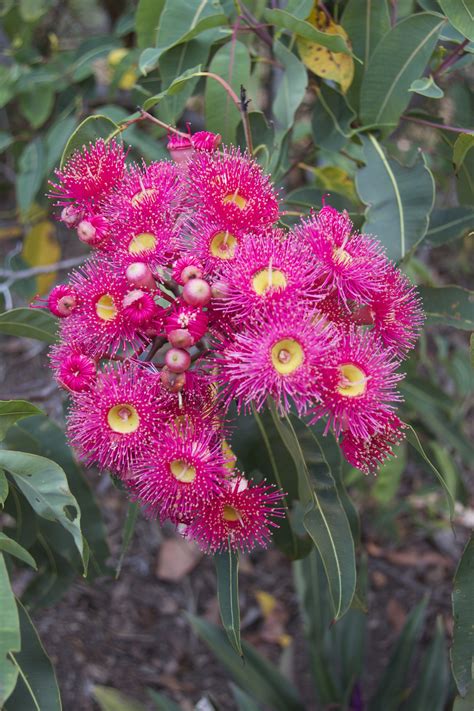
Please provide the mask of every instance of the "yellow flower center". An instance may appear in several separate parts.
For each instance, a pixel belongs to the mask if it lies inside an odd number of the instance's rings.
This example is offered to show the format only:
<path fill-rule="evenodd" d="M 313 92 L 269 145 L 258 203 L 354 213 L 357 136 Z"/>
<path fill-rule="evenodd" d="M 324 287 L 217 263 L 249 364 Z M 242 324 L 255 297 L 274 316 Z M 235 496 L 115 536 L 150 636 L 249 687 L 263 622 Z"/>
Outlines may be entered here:
<path fill-rule="evenodd" d="M 157 241 L 155 235 L 148 233 L 140 233 L 132 238 L 129 244 L 128 249 L 129 253 L 134 254 L 141 253 L 141 252 L 154 249 Z"/>
<path fill-rule="evenodd" d="M 365 373 L 356 365 L 349 363 L 340 366 L 341 377 L 339 385 L 337 389 L 339 394 L 348 397 L 356 397 L 365 393 L 367 380 Z"/>
<path fill-rule="evenodd" d="M 233 507 L 228 505 L 224 505 L 223 512 L 222 516 L 225 521 L 233 522 L 241 520 L 241 516 L 239 511 Z"/>
<path fill-rule="evenodd" d="M 107 421 L 111 429 L 115 432 L 122 434 L 127 434 L 135 432 L 138 428 L 140 423 L 140 418 L 136 409 L 131 404 L 119 404 L 110 409 L 107 415 Z"/>
<path fill-rule="evenodd" d="M 269 290 L 280 288 L 285 288 L 287 284 L 287 281 L 284 273 L 277 269 L 271 269 L 270 267 L 267 269 L 261 270 L 255 274 L 252 280 L 252 285 L 256 294 L 261 295 L 265 294 Z"/>
<path fill-rule="evenodd" d="M 333 252 L 333 254 L 335 261 L 340 263 L 343 264 L 347 264 L 352 261 L 352 257 L 345 249 L 341 248 L 335 248 Z"/>
<path fill-rule="evenodd" d="M 273 366 L 278 373 L 285 375 L 292 373 L 303 363 L 304 357 L 304 353 L 300 344 L 295 339 L 283 339 L 274 344 L 271 350 L 271 358 Z"/>
<path fill-rule="evenodd" d="M 112 296 L 108 294 L 105 294 L 99 298 L 95 304 L 95 308 L 97 316 L 104 321 L 110 321 L 114 320 L 117 315 L 117 309 L 114 302 Z"/>
<path fill-rule="evenodd" d="M 136 207 L 138 205 L 144 200 L 148 197 L 150 197 L 156 193 L 156 190 L 152 188 L 143 189 L 134 195 L 131 201 L 132 206 Z"/>
<path fill-rule="evenodd" d="M 238 189 L 233 193 L 229 194 L 224 197 L 222 201 L 225 205 L 230 203 L 235 205 L 241 210 L 245 209 L 248 200 L 238 193 Z"/>
<path fill-rule="evenodd" d="M 210 244 L 210 252 L 214 257 L 225 260 L 231 259 L 234 257 L 237 246 L 237 240 L 235 236 L 226 231 L 226 232 L 221 231 L 216 233 L 213 237 Z"/>
<path fill-rule="evenodd" d="M 172 474 L 177 480 L 183 483 L 192 483 L 196 476 L 196 470 L 193 466 L 188 464 L 185 460 L 180 459 L 176 459 L 169 463 L 169 467 Z"/>
<path fill-rule="evenodd" d="M 226 440 L 222 440 L 222 452 L 226 462 L 224 466 L 232 472 L 236 463 L 237 459 L 230 446 Z"/>

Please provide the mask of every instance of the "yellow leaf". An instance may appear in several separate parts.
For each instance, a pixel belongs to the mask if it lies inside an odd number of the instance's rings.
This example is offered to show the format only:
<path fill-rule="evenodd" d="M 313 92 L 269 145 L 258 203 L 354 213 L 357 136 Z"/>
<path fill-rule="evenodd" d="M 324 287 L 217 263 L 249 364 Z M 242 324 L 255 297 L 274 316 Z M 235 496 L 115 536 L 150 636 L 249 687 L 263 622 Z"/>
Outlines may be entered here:
<path fill-rule="evenodd" d="M 305 164 L 300 164 L 301 167 L 312 172 L 315 177 L 316 186 L 330 192 L 335 192 L 344 196 L 356 203 L 357 197 L 352 178 L 343 170 L 336 166 L 326 166 L 319 168 L 315 168 Z"/>
<path fill-rule="evenodd" d="M 304 64 L 314 73 L 322 78 L 332 80 L 340 84 L 343 93 L 346 93 L 352 82 L 354 74 L 354 60 L 350 55 L 333 52 L 321 45 L 301 37 L 297 37 L 297 45 L 300 56 Z M 329 34 L 339 34 L 351 45 L 347 34 L 341 26 L 337 24 L 322 11 L 317 10 L 317 2 L 307 21 L 319 30 Z"/>
<path fill-rule="evenodd" d="M 56 235 L 56 229 L 55 224 L 48 220 L 41 220 L 30 229 L 26 236 L 23 244 L 22 257 L 31 267 L 51 265 L 59 260 L 61 254 L 61 250 Z M 50 273 L 38 276 L 38 291 L 41 295 L 48 291 L 55 282 L 57 278 L 56 272 Z"/>

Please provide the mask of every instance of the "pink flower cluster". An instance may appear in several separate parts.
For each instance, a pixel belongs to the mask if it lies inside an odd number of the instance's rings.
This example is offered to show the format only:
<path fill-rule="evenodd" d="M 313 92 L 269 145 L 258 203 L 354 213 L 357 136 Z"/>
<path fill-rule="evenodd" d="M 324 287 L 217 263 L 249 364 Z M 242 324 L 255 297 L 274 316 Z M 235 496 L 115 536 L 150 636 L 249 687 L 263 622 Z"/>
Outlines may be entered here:
<path fill-rule="evenodd" d="M 200 133 L 186 140 L 172 140 L 170 150 L 176 162 L 129 163 L 120 143 L 101 141 L 75 152 L 58 175 L 51 193 L 62 210 L 61 220 L 94 250 L 84 264 L 51 292 L 47 305 L 60 320 L 60 342 L 50 350 L 56 381 L 72 395 L 67 427 L 70 440 L 85 463 L 107 469 L 123 480 L 133 499 L 142 503 L 149 514 L 173 521 L 187 537 L 197 540 L 204 550 L 214 552 L 230 546 L 244 551 L 266 543 L 282 512 L 282 492 L 270 485 L 249 481 L 236 468 L 236 459 L 228 443 L 232 431 L 227 412 L 232 401 L 241 409 L 262 409 L 271 397 L 282 413 L 292 410 L 314 422 L 326 417 L 326 431 L 333 431 L 348 462 L 366 472 L 375 470 L 403 437 L 403 425 L 397 416 L 399 365 L 416 341 L 422 322 L 422 310 L 413 286 L 384 255 L 381 245 L 370 236 L 354 233 L 349 217 L 327 205 L 289 232 L 276 226 L 280 215 L 279 200 L 270 180 L 249 156 L 232 147 L 219 148 L 219 136 Z"/>

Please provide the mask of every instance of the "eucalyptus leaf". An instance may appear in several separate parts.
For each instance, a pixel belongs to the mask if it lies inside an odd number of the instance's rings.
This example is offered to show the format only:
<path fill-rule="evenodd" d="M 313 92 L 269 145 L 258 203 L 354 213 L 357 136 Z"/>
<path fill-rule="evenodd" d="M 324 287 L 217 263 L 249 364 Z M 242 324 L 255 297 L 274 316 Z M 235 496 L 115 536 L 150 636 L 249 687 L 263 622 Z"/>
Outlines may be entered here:
<path fill-rule="evenodd" d="M 438 0 L 439 4 L 451 23 L 461 34 L 472 42 L 474 42 L 474 11 L 471 3 L 467 0 Z"/>
<path fill-rule="evenodd" d="M 238 589 L 238 568 L 239 560 L 238 553 L 232 550 L 229 541 L 229 546 L 228 550 L 215 554 L 214 559 L 217 577 L 217 592 L 221 619 L 228 638 L 232 646 L 238 655 L 243 657 L 240 635 L 240 611 Z"/>
<path fill-rule="evenodd" d="M 453 673 L 460 695 L 465 696 L 468 692 L 469 687 L 473 680 L 473 671 L 472 666 L 474 658 L 474 632 L 472 612 L 472 592 L 474 584 L 474 534 L 470 539 L 465 548 L 454 578 L 454 586 L 452 596 L 454 625 L 453 638 L 453 644 L 451 648 L 451 660 Z"/>
<path fill-rule="evenodd" d="M 356 115 L 348 105 L 344 96 L 337 89 L 328 87 L 326 84 L 322 84 L 317 91 L 317 100 L 314 107 L 311 121 L 313 138 L 316 144 L 326 150 L 336 152 L 343 148 L 353 133 L 351 125 Z"/>
<path fill-rule="evenodd" d="M 15 687 L 19 671 L 12 661 L 12 654 L 20 651 L 21 645 L 20 626 L 17 608 L 14 595 L 11 586 L 3 555 L 0 551 L 0 708 L 4 706 L 5 701 L 9 698 Z"/>
<path fill-rule="evenodd" d="M 17 558 L 36 570 L 37 568 L 36 562 L 26 549 L 25 549 L 15 541 L 2 532 L 0 532 L 0 551 L 5 552 Z"/>
<path fill-rule="evenodd" d="M 239 687 L 231 683 L 231 687 L 232 691 L 237 707 L 238 711 L 260 711 L 260 707 Z"/>
<path fill-rule="evenodd" d="M 64 149 L 61 157 L 60 168 L 62 170 L 70 157 L 77 150 L 81 149 L 88 144 L 95 141 L 100 138 L 107 140 L 118 128 L 117 124 L 110 119 L 103 115 L 98 114 L 89 116 L 85 119 L 81 123 L 71 135 Z"/>
<path fill-rule="evenodd" d="M 202 67 L 199 65 L 188 69 L 180 76 L 175 78 L 170 85 L 170 86 L 145 101 L 143 107 L 146 111 L 153 107 L 166 97 L 174 95 L 180 92 L 185 86 L 188 81 L 199 77 Z"/>
<path fill-rule="evenodd" d="M 275 57 L 283 66 L 280 82 L 277 89 L 272 109 L 279 128 L 285 130 L 291 127 L 294 120 L 295 114 L 305 95 L 308 79 L 306 68 L 296 55 L 291 51 L 279 40 L 275 38 L 273 48 Z"/>
<path fill-rule="evenodd" d="M 356 172 L 356 186 L 360 199 L 368 206 L 365 213 L 364 231 L 377 236 L 385 247 L 389 259 L 399 260 L 416 247 L 426 234 L 433 205 L 435 188 L 433 177 L 421 153 L 412 166 L 403 166 L 387 156 L 384 149 L 375 137 L 370 133 L 366 136 L 361 136 L 366 160 L 366 166 Z"/>
<path fill-rule="evenodd" d="M 325 47 L 334 52 L 339 52 L 350 55 L 351 51 L 347 43 L 341 35 L 322 32 L 305 20 L 301 20 L 284 10 L 266 8 L 263 13 L 263 17 L 269 24 L 281 29 L 285 29 L 299 36 Z"/>
<path fill-rule="evenodd" d="M 461 167 L 467 154 L 474 146 L 474 134 L 460 134 L 456 140 L 454 145 L 453 156 L 453 161 L 457 172 Z"/>
<path fill-rule="evenodd" d="M 135 29 L 137 45 L 139 49 L 144 49 L 150 46 L 154 46 L 156 43 L 158 27 L 162 11 L 165 4 L 165 0 L 139 0 L 136 10 L 135 17 Z"/>
<path fill-rule="evenodd" d="M 19 106 L 21 113 L 27 120 L 33 129 L 37 129 L 42 126 L 51 114 L 54 105 L 55 93 L 53 86 L 40 85 L 35 87 L 29 92 L 20 95 Z"/>
<path fill-rule="evenodd" d="M 0 440 L 3 440 L 9 428 L 17 421 L 29 416 L 34 415 L 42 414 L 42 411 L 34 405 L 24 400 L 0 400 Z"/>
<path fill-rule="evenodd" d="M 407 441 L 420 455 L 425 462 L 431 472 L 435 475 L 445 492 L 450 514 L 450 518 L 452 519 L 454 515 L 454 500 L 451 491 L 444 478 L 428 457 L 422 446 L 417 434 L 411 425 L 408 425 Z"/>
<path fill-rule="evenodd" d="M 420 286 L 419 291 L 423 303 L 424 309 L 427 319 L 427 323 L 432 324 L 448 325 L 459 329 L 472 331 L 474 328 L 474 291 L 470 291 L 461 287 L 452 285 L 454 286 L 447 286 L 434 287 Z"/>
<path fill-rule="evenodd" d="M 19 209 L 23 213 L 27 212 L 34 200 L 42 184 L 45 173 L 45 148 L 43 139 L 37 135 L 24 149 L 20 157 L 16 185 L 16 198 Z"/>
<path fill-rule="evenodd" d="M 433 246 L 439 246 L 457 239 L 470 231 L 474 231 L 474 209 L 469 207 L 454 207 L 446 208 L 434 209 L 430 216 L 429 227 L 425 236 L 424 241 Z"/>
<path fill-rule="evenodd" d="M 445 92 L 437 85 L 432 76 L 429 76 L 413 81 L 409 89 L 410 92 L 413 92 L 428 98 L 437 99 L 443 98 Z"/>
<path fill-rule="evenodd" d="M 44 310 L 20 307 L 0 314 L 0 333 L 20 337 L 26 337 L 36 339 L 51 344 L 56 343 L 58 325 L 57 320 L 48 312 Z"/>
<path fill-rule="evenodd" d="M 9 491 L 8 481 L 4 471 L 0 469 L 0 507 L 4 505 L 8 495 Z"/>

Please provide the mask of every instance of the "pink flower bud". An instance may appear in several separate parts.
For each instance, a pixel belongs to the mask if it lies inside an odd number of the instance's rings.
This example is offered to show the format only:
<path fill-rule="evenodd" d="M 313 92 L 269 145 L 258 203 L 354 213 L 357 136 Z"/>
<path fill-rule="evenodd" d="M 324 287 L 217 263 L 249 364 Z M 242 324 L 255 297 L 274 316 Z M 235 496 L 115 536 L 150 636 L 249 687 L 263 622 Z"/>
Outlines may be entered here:
<path fill-rule="evenodd" d="M 98 214 L 94 216 L 89 216 L 87 219 L 81 220 L 77 227 L 77 233 L 80 240 L 90 246 L 96 246 L 103 242 L 108 234 L 108 227 L 106 219 Z"/>
<path fill-rule="evenodd" d="M 69 206 L 64 207 L 61 213 L 60 219 L 67 227 L 72 228 L 77 227 L 84 215 L 83 211 L 77 208 L 72 205 L 67 205 Z"/>
<path fill-rule="evenodd" d="M 56 316 L 62 318 L 70 316 L 76 305 L 77 300 L 76 295 L 73 289 L 66 285 L 59 285 L 54 287 L 49 296 L 47 301 L 50 311 Z"/>
<path fill-rule="evenodd" d="M 170 153 L 172 159 L 179 165 L 187 163 L 194 152 L 194 148 L 190 138 L 174 134 L 169 134 L 167 148 Z"/>
<path fill-rule="evenodd" d="M 201 131 L 196 133 L 192 137 L 192 144 L 195 149 L 204 151 L 211 152 L 215 151 L 221 143 L 222 139 L 221 135 L 205 131 Z"/>
<path fill-rule="evenodd" d="M 173 393 L 179 392 L 184 388 L 186 381 L 186 372 L 175 373 L 171 372 L 167 366 L 163 366 L 160 376 L 162 384 L 167 390 Z"/>
<path fill-rule="evenodd" d="M 190 333 L 187 329 L 175 329 L 168 334 L 168 339 L 172 346 L 176 348 L 187 348 L 191 347 L 194 343 L 194 339 Z"/>
<path fill-rule="evenodd" d="M 139 289 L 135 289 L 126 294 L 123 300 L 123 316 L 129 323 L 136 327 L 146 327 L 156 314 L 157 310 L 157 306 L 151 295 Z"/>
<path fill-rule="evenodd" d="M 183 298 L 185 302 L 193 306 L 200 307 L 207 305 L 211 299 L 211 289 L 209 285 L 205 280 L 199 278 L 195 278 L 186 282 L 183 289 Z"/>
<path fill-rule="evenodd" d="M 170 348 L 165 355 L 165 362 L 170 371 L 174 373 L 180 373 L 188 370 L 191 364 L 191 357 L 187 350 L 176 348 Z"/>
<path fill-rule="evenodd" d="M 152 290 L 156 288 L 156 285 L 151 271 L 148 265 L 142 262 L 134 262 L 129 265 L 126 271 L 126 276 L 129 282 L 135 286 L 146 288 Z"/>

